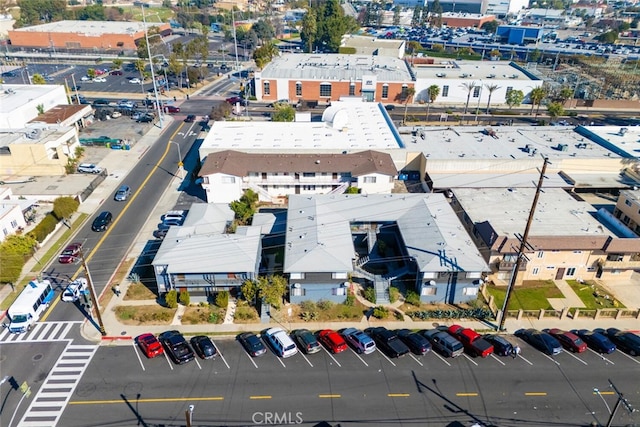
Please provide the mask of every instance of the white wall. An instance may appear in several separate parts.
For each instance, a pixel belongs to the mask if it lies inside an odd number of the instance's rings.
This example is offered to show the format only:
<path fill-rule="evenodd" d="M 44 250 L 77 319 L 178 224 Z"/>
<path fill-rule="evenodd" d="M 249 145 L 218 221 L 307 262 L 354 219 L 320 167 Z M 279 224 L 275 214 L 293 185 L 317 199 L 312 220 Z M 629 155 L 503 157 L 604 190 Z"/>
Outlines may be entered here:
<path fill-rule="evenodd" d="M 12 86 L 16 87 L 14 95 L 8 95 L 12 97 L 17 97 L 17 100 L 11 99 L 5 99 L 11 106 L 15 105 L 11 112 L 0 114 L 0 128 L 11 129 L 16 129 L 23 128 L 26 123 L 34 119 L 39 115 L 37 106 L 42 104 L 45 112 L 57 105 L 65 105 L 69 103 L 65 93 L 64 86 L 60 85 L 41 85 L 51 89 L 37 92 L 31 92 L 27 90 L 22 91 L 18 85 L 4 85 L 5 88 Z"/>
<path fill-rule="evenodd" d="M 366 175 L 357 177 L 357 187 L 360 188 L 363 194 L 386 194 L 391 193 L 394 186 L 393 178 L 386 175 L 378 174 L 370 174 Z M 369 183 L 365 182 L 369 178 L 375 178 L 375 183 Z"/>
<path fill-rule="evenodd" d="M 460 105 L 466 104 L 468 90 L 461 85 L 464 83 L 474 83 L 482 88 L 478 97 L 474 97 L 472 92 L 469 103 L 469 111 L 475 111 L 479 100 L 481 109 L 486 108 L 489 97 L 489 90 L 485 87 L 488 85 L 498 85 L 499 89 L 495 90 L 491 96 L 491 104 L 492 108 L 505 103 L 507 88 L 511 87 L 514 90 L 522 90 L 526 99 L 531 90 L 536 87 L 542 85 L 542 81 L 509 79 L 492 79 L 452 78 L 427 78 L 425 79 L 417 79 L 415 86 L 416 91 L 415 102 L 426 101 L 428 98 L 427 89 L 432 85 L 436 85 L 440 87 L 440 93 L 436 99 L 434 104 L 441 105 L 453 104 Z M 448 85 L 448 96 L 444 96 L 444 87 Z"/>
<path fill-rule="evenodd" d="M 15 234 L 19 228 L 25 228 L 26 224 L 19 203 L 12 203 L 7 201 L 0 203 L 0 242 L 5 240 L 7 236 Z"/>
<path fill-rule="evenodd" d="M 241 178 L 223 174 L 213 174 L 205 177 L 202 186 L 205 191 L 207 203 L 229 203 L 236 200 L 239 200 L 243 193 L 242 190 L 242 180 Z M 228 182 L 232 180 L 234 182 Z"/>

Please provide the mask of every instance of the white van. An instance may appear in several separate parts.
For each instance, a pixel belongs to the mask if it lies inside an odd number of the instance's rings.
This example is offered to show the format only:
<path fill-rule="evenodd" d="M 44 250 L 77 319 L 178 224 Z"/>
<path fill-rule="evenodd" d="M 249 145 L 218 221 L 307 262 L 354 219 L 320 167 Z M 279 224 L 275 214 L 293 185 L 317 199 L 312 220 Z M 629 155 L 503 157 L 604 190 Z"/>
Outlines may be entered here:
<path fill-rule="evenodd" d="M 269 329 L 263 334 L 267 339 L 272 348 L 280 357 L 285 358 L 295 355 L 298 351 L 296 346 L 292 339 L 289 337 L 283 329 L 278 327 L 274 327 Z"/>
<path fill-rule="evenodd" d="M 40 317 L 47 308 L 54 297 L 55 293 L 49 280 L 33 280 L 27 285 L 9 308 L 7 314 L 10 323 L 8 327 L 10 333 L 23 333 L 29 331 L 34 324 L 38 321 Z"/>

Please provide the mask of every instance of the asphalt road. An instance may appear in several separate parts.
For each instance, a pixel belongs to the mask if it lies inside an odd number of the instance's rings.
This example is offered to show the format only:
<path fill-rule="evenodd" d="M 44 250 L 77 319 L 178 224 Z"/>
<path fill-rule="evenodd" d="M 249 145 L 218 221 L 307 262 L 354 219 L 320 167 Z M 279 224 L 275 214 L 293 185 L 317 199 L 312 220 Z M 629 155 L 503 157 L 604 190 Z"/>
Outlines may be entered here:
<path fill-rule="evenodd" d="M 194 405 L 193 426 L 228 426 L 265 425 L 265 417 L 280 417 L 276 425 L 295 424 L 310 426 L 323 422 L 345 426 L 421 426 L 470 425 L 475 422 L 499 426 L 587 426 L 592 422 L 606 423 L 616 397 L 608 386 L 610 378 L 634 407 L 640 407 L 640 391 L 636 383 L 640 370 L 640 360 L 618 352 L 604 358 L 590 351 L 579 355 L 564 353 L 551 359 L 521 342 L 523 356 L 518 359 L 491 357 L 484 359 L 475 359 L 465 356 L 455 359 L 444 359 L 433 353 L 390 360 L 379 352 L 368 355 L 358 355 L 350 350 L 336 356 L 323 351 L 309 356 L 298 355 L 282 360 L 271 353 L 256 359 L 250 359 L 238 343 L 230 339 L 220 339 L 215 342 L 224 357 L 213 360 L 197 360 L 182 366 L 174 366 L 163 356 L 148 361 L 135 346 L 101 347 L 90 365 L 63 415 L 60 425 L 77 426 L 184 425 L 184 412 L 190 403 Z M 640 420 L 637 414 L 630 415 L 621 408 L 613 425 L 626 425 Z M 603 390 L 601 395 L 595 394 L 593 388 Z"/>

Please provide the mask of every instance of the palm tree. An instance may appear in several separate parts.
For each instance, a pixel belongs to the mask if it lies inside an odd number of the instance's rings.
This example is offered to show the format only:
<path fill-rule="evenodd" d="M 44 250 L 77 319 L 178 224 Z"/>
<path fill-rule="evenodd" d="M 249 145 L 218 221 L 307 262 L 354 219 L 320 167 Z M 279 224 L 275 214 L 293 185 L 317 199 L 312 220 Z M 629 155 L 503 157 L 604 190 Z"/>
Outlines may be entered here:
<path fill-rule="evenodd" d="M 501 88 L 501 87 L 496 84 L 489 84 L 485 85 L 485 87 L 488 91 L 489 92 L 487 106 L 486 110 L 486 114 L 489 114 L 490 109 L 490 105 L 492 94 L 495 91 Z"/>
<path fill-rule="evenodd" d="M 405 104 L 403 123 L 404 124 L 406 123 L 408 104 L 411 99 L 415 94 L 415 88 L 413 87 L 407 87 L 402 89 L 402 91 L 398 96 Z"/>
<path fill-rule="evenodd" d="M 530 98 L 532 103 L 531 112 L 532 115 L 533 113 L 533 109 L 537 104 L 536 117 L 538 113 L 541 103 L 547 95 L 547 93 L 546 89 L 541 86 L 540 86 L 533 89 L 530 94 Z"/>
<path fill-rule="evenodd" d="M 470 82 L 465 82 L 461 84 L 462 87 L 466 89 L 468 93 L 466 102 L 463 114 L 466 114 L 468 110 L 468 106 L 470 101 L 470 99 L 472 92 L 476 87 L 476 83 L 477 82 L 474 81 Z"/>
<path fill-rule="evenodd" d="M 435 101 L 438 96 L 440 92 L 440 88 L 439 86 L 434 84 L 428 87 L 427 90 L 428 99 L 427 100 L 427 106 L 426 121 L 430 120 L 429 119 L 429 117 L 430 105 Z"/>

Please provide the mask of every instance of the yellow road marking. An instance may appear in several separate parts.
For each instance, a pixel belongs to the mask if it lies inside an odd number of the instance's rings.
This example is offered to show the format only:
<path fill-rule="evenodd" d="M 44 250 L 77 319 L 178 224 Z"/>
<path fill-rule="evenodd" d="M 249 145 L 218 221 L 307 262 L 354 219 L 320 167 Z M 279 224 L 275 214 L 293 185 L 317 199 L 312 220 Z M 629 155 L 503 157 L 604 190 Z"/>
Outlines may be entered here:
<path fill-rule="evenodd" d="M 593 394 L 608 395 L 612 395 L 616 394 L 612 391 L 601 391 L 599 392 L 593 392 Z"/>
<path fill-rule="evenodd" d="M 145 179 L 140 186 L 130 198 L 119 215 L 115 219 L 111 225 L 103 234 L 103 235 L 92 250 L 84 257 L 87 264 L 94 254 L 109 234 L 114 226 L 118 223 L 120 219 L 128 209 L 131 203 L 133 202 L 144 187 L 167 156 L 171 146 L 168 142 L 164 153 L 150 174 Z M 60 298 L 55 298 L 53 302 L 42 316 L 39 321 L 44 322 L 60 301 Z M 71 281 L 75 280 L 83 269 L 80 266 L 70 278 Z M 171 141 L 176 136 L 185 123 L 181 123 L 169 139 Z M 100 295 L 97 296 L 99 299 Z"/>
<path fill-rule="evenodd" d="M 183 401 L 220 401 L 224 400 L 224 397 L 218 396 L 212 397 L 200 397 L 188 398 L 184 397 L 168 398 L 155 398 L 139 399 L 135 400 L 130 398 L 129 402 L 148 403 L 180 402 Z M 69 404 L 76 405 L 89 405 L 112 404 L 122 404 L 126 402 L 122 399 L 116 399 L 114 400 L 103 400 L 81 401 L 70 401 Z"/>
<path fill-rule="evenodd" d="M 478 396 L 478 393 L 474 393 L 473 392 L 469 393 L 456 393 L 456 396 L 461 397 L 473 397 Z"/>
<path fill-rule="evenodd" d="M 264 399 L 270 399 L 273 397 L 268 395 L 264 395 L 262 396 L 250 396 L 249 398 L 253 400 Z"/>
<path fill-rule="evenodd" d="M 390 393 L 389 392 L 388 397 L 408 397 L 411 395 L 408 393 Z"/>
<path fill-rule="evenodd" d="M 320 398 L 341 398 L 341 395 L 339 394 L 321 394 L 317 396 Z"/>
<path fill-rule="evenodd" d="M 525 396 L 545 396 L 548 394 L 545 392 L 525 392 Z"/>

